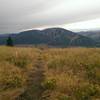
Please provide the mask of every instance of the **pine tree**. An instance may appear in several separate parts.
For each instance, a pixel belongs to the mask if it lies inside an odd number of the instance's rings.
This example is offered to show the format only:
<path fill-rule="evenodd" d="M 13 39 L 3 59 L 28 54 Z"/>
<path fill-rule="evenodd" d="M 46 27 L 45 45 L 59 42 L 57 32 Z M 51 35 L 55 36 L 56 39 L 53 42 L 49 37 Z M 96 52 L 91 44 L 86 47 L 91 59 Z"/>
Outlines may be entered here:
<path fill-rule="evenodd" d="M 13 41 L 11 37 L 9 36 L 6 42 L 7 42 L 6 45 L 9 46 L 13 46 Z"/>

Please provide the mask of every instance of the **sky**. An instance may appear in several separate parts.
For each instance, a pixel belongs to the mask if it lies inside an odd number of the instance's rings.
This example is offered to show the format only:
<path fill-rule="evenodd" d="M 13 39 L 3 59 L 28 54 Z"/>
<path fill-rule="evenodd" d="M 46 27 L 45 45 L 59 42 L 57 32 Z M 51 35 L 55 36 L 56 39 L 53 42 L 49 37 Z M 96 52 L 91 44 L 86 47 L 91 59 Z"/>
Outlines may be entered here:
<path fill-rule="evenodd" d="M 0 0 L 0 33 L 8 33 L 19 32 L 24 30 L 33 29 L 41 29 L 51 27 L 60 27 L 74 31 L 88 30 L 91 29 L 100 29 L 100 0 Z"/>

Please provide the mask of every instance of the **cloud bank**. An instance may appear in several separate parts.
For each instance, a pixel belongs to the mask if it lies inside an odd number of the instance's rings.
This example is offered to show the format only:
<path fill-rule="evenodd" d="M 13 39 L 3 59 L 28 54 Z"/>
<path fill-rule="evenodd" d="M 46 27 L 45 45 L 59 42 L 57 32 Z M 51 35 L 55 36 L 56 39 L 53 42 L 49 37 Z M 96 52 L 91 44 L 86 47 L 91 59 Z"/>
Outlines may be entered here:
<path fill-rule="evenodd" d="M 84 21 L 92 19 L 96 19 L 100 17 L 100 0 L 0 0 L 0 33 L 18 32 L 19 31 L 29 29 L 38 28 L 49 27 L 63 25 L 77 22 Z"/>

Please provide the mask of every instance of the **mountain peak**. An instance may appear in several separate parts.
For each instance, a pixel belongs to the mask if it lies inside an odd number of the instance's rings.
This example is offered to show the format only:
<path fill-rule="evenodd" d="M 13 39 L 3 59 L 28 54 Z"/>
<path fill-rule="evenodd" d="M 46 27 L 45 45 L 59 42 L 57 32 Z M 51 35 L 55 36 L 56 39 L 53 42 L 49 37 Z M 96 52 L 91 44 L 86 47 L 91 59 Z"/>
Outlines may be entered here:
<path fill-rule="evenodd" d="M 16 46 L 16 44 L 19 45 L 37 45 L 44 44 L 50 46 L 61 47 L 76 46 L 83 46 L 87 47 L 90 46 L 88 47 L 94 46 L 96 45 L 95 41 L 87 37 L 83 36 L 71 31 L 61 28 L 49 28 L 45 29 L 40 31 L 41 30 L 30 30 L 21 32 L 18 34 L 13 36 L 12 34 L 12 37 Z"/>

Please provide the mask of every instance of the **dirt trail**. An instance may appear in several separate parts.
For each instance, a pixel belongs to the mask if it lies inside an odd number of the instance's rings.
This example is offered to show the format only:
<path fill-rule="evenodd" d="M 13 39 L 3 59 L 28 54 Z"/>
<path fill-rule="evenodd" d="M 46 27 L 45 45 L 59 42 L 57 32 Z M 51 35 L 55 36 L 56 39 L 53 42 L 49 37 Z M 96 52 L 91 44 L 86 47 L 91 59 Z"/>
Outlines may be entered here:
<path fill-rule="evenodd" d="M 44 80 L 45 79 L 44 70 L 44 62 L 42 58 L 42 51 L 41 51 L 38 56 L 36 60 L 35 67 L 36 68 L 33 68 L 29 74 L 29 78 L 27 88 L 25 92 L 19 96 L 16 100 L 41 100 L 42 95 L 43 91 L 43 86 L 42 88 L 41 84 Z"/>

